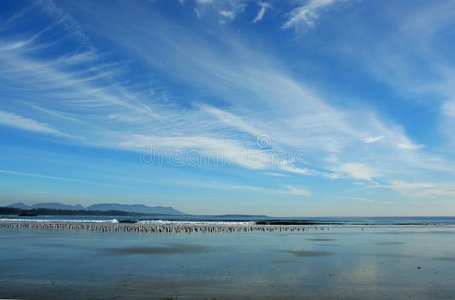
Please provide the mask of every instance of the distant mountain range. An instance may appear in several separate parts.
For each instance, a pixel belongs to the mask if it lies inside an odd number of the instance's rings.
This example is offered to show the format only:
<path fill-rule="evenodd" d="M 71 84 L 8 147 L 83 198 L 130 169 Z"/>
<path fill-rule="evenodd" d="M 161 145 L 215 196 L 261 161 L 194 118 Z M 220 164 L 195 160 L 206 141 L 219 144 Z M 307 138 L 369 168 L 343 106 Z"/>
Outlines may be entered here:
<path fill-rule="evenodd" d="M 39 203 L 31 205 L 27 205 L 19 202 L 20 203 L 14 203 L 5 207 L 17 208 L 19 209 L 28 210 L 42 208 L 46 209 L 67 210 L 76 210 L 99 211 L 118 211 L 131 212 L 145 214 L 152 214 L 175 215 L 184 215 L 184 213 L 177 210 L 171 207 L 156 206 L 152 207 L 140 204 L 131 204 L 133 205 L 126 204 L 106 203 L 96 204 L 89 206 L 85 208 L 79 204 L 75 205 L 68 205 L 55 202 L 47 203 Z"/>
<path fill-rule="evenodd" d="M 130 212 L 134 212 L 146 214 L 157 214 L 178 215 L 184 215 L 184 213 L 177 210 L 171 207 L 156 206 L 152 207 L 144 205 L 138 204 L 127 205 L 125 204 L 103 203 L 101 204 L 95 204 L 90 206 L 85 209 L 90 210 L 94 210 L 103 211 L 114 210 Z"/>

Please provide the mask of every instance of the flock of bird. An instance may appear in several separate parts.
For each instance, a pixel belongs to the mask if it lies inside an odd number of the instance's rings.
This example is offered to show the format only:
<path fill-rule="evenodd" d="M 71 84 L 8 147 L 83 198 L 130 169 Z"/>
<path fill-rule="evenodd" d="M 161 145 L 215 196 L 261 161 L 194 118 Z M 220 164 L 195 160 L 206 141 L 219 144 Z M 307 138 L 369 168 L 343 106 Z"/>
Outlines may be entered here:
<path fill-rule="evenodd" d="M 147 224 L 142 224 L 138 223 L 134 224 L 110 223 L 74 223 L 70 222 L 66 223 L 50 222 L 35 223 L 17 222 L 0 223 L 0 228 L 12 229 L 21 228 L 49 230 L 80 230 L 106 232 L 126 232 L 149 233 L 186 233 L 188 234 L 201 232 L 202 233 L 222 233 L 245 232 L 299 232 L 311 229 L 322 230 L 328 229 L 327 227 L 313 226 L 312 227 L 301 225 L 268 225 L 246 224 L 237 224 L 233 223 L 225 224 L 221 223 L 199 224 L 185 223 L 155 224 L 151 223 Z"/>

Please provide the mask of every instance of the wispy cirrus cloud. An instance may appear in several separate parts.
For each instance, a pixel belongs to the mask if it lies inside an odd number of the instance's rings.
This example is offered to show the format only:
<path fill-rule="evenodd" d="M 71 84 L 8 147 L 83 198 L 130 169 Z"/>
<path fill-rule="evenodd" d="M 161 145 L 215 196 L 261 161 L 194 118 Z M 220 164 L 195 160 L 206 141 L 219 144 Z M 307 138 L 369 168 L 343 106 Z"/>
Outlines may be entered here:
<path fill-rule="evenodd" d="M 307 197 L 311 196 L 312 194 L 311 192 L 304 188 L 300 187 L 287 186 L 285 192 L 292 195 Z"/>
<path fill-rule="evenodd" d="M 258 2 L 259 10 L 256 16 L 253 21 L 253 23 L 256 23 L 261 21 L 265 15 L 266 11 L 272 7 L 269 3 L 265 2 Z"/>
<path fill-rule="evenodd" d="M 310 0 L 305 4 L 294 9 L 289 13 L 289 17 L 284 24 L 283 22 L 282 29 L 287 29 L 292 27 L 296 27 L 302 23 L 309 27 L 313 27 L 321 12 L 326 9 L 338 3 L 347 0 Z"/>
<path fill-rule="evenodd" d="M 415 109 L 425 111 L 428 115 L 432 115 L 435 107 L 439 108 L 438 122 L 441 128 L 434 135 L 441 135 L 447 144 L 453 144 L 455 138 L 447 128 L 453 125 L 448 118 L 451 113 L 451 103 L 455 96 L 452 87 L 455 83 L 455 75 L 452 55 L 448 50 L 453 43 L 444 37 L 452 36 L 455 23 L 454 5 L 453 1 L 441 1 L 433 4 L 423 1 L 419 1 L 409 8 L 408 3 L 402 3 L 393 11 L 381 11 L 380 18 L 389 22 L 387 31 L 377 28 L 377 22 L 373 21 L 364 22 L 365 28 L 361 32 L 354 29 L 357 19 L 347 22 L 348 18 L 343 18 L 347 26 L 352 26 L 345 30 L 346 34 L 341 38 L 333 42 L 338 46 L 333 48 L 341 60 L 360 61 L 366 66 L 362 71 L 382 83 L 406 103 Z M 355 43 L 359 40 L 364 41 L 361 48 Z M 400 11 L 399 18 L 396 11 Z"/>
<path fill-rule="evenodd" d="M 0 174 L 4 174 L 24 177 L 28 177 L 37 178 L 55 181 L 64 181 L 81 183 L 85 184 L 102 186 L 126 189 L 131 189 L 131 187 L 124 186 L 120 185 L 116 185 L 107 183 L 85 180 L 74 178 L 62 177 L 43 174 L 36 173 L 24 172 L 13 170 L 0 169 Z"/>
<path fill-rule="evenodd" d="M 428 182 L 413 182 L 397 180 L 391 182 L 387 187 L 397 191 L 406 196 L 419 199 L 432 198 L 446 197 L 451 198 L 455 196 L 455 187 L 451 184 Z"/>
<path fill-rule="evenodd" d="M 358 163 L 346 162 L 347 163 L 342 163 L 339 168 L 341 172 L 346 174 L 350 177 L 357 180 L 365 180 L 370 181 L 374 178 L 376 178 L 380 175 L 378 173 L 366 164 L 362 163 Z"/>
<path fill-rule="evenodd" d="M 56 62 L 41 61 L 31 57 L 29 51 L 5 51 L 3 58 L 3 68 L 18 77 L 9 79 L 15 80 L 21 78 L 25 86 L 50 99 L 66 99 L 57 108 L 60 112 L 76 110 L 85 113 L 85 120 L 90 128 L 99 128 L 98 133 L 90 131 L 87 138 L 95 145 L 113 146 L 117 145 L 134 150 L 147 149 L 154 145 L 162 150 L 197 150 L 207 154 L 209 150 L 225 149 L 228 160 L 244 167 L 265 169 L 270 168 L 298 174 L 339 174 L 328 176 L 337 177 L 343 174 L 354 179 L 370 180 L 378 174 L 384 174 L 367 160 L 353 161 L 363 150 L 358 149 L 352 153 L 350 149 L 371 140 L 371 132 L 380 137 L 386 136 L 377 150 L 370 148 L 368 158 L 385 160 L 384 151 L 395 152 L 399 149 L 416 151 L 420 149 L 398 126 L 385 124 L 370 112 L 364 112 L 359 119 L 357 111 L 351 111 L 332 106 L 329 102 L 319 97 L 305 84 L 296 80 L 266 55 L 258 55 L 255 50 L 240 46 L 235 39 L 211 46 L 209 42 L 193 43 L 191 37 L 195 34 L 164 19 L 145 19 L 140 27 L 154 27 L 154 21 L 169 25 L 160 32 L 146 32 L 132 24 L 133 30 L 115 25 L 108 27 L 100 23 L 89 30 L 105 30 L 118 32 L 111 35 L 112 41 L 124 49 L 131 49 L 151 68 L 169 74 L 184 74 L 192 68 L 192 76 L 183 78 L 187 83 L 204 89 L 213 95 L 221 95 L 229 105 L 223 109 L 205 104 L 191 103 L 191 108 L 182 115 L 180 106 L 163 103 L 157 95 L 151 95 L 111 75 L 116 66 L 99 62 L 99 56 L 91 49 L 85 51 L 62 55 Z M 340 163 L 325 164 L 321 159 L 315 159 L 311 166 L 295 166 L 291 160 L 279 160 L 257 148 L 256 137 L 264 133 L 271 137 L 273 149 L 284 150 L 291 154 L 298 150 L 324 154 L 337 153 L 340 158 Z M 250 103 L 239 102 L 236 94 L 230 91 L 240 91 L 249 97 Z M 261 117 L 254 112 L 258 104 L 272 113 Z M 229 49 L 223 56 L 215 56 L 218 47 Z M 188 60 L 184 61 L 177 58 L 181 53 L 181 49 L 185 49 Z M 157 135 L 155 130 L 166 131 L 166 136 Z M 41 91 L 35 87 L 46 84 L 46 89 Z M 130 10 L 142 14 L 133 4 Z M 171 44 L 168 37 L 172 30 L 174 37 Z M 159 53 L 167 53 L 158 61 Z M 89 72 L 85 69 L 88 62 L 91 66 Z M 410 168 L 415 162 L 408 159 Z M 384 173 L 394 173 L 393 168 Z M 119 127 L 117 122 L 122 122 L 124 126 Z M 245 152 L 249 160 L 244 160 Z M 311 167 L 319 171 L 310 171 Z"/>
<path fill-rule="evenodd" d="M 0 110 L 0 125 L 12 127 L 23 130 L 30 131 L 43 134 L 46 134 L 63 137 L 67 137 L 69 136 L 45 123 L 39 122 L 35 120 L 13 113 Z"/>
<path fill-rule="evenodd" d="M 214 15 L 218 15 L 218 21 L 223 24 L 232 21 L 240 14 L 244 11 L 248 1 L 240 0 L 220 0 L 216 1 L 210 0 L 195 0 L 195 6 L 194 10 L 198 18 L 199 18 L 206 14 L 213 16 Z"/>
<path fill-rule="evenodd" d="M 383 139 L 384 138 L 386 137 L 382 135 L 383 136 L 372 137 L 368 137 L 363 141 L 367 144 L 369 144 L 374 143 Z"/>
<path fill-rule="evenodd" d="M 236 13 L 233 11 L 225 10 L 221 10 L 220 9 L 219 14 L 228 20 L 232 21 L 236 17 Z"/>
<path fill-rule="evenodd" d="M 455 100 L 451 100 L 453 101 L 449 101 L 443 104 L 442 109 L 443 113 L 448 116 L 451 117 L 455 117 Z"/>
<path fill-rule="evenodd" d="M 81 27 L 78 22 L 73 19 L 70 14 L 68 14 L 65 10 L 58 6 L 51 0 L 39 0 L 35 2 L 44 12 L 48 14 L 64 27 L 66 31 L 70 32 L 82 43 L 86 46 L 90 45 L 90 39 L 83 31 Z"/>

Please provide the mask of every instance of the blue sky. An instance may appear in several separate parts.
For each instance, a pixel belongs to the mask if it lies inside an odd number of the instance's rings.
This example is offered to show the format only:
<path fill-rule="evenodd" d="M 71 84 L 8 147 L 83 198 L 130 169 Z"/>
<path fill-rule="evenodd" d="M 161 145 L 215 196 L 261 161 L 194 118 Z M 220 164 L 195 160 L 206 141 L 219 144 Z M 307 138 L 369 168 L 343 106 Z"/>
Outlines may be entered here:
<path fill-rule="evenodd" d="M 391 1 L 349 0 L 263 1 L 231 0 L 157 0 L 149 1 L 0 1 L 0 205 L 19 201 L 27 203 L 54 201 L 86 205 L 101 202 L 135 203 L 172 206 L 185 212 L 199 214 L 246 213 L 287 216 L 384 215 L 454 215 L 455 208 L 455 1 Z"/>

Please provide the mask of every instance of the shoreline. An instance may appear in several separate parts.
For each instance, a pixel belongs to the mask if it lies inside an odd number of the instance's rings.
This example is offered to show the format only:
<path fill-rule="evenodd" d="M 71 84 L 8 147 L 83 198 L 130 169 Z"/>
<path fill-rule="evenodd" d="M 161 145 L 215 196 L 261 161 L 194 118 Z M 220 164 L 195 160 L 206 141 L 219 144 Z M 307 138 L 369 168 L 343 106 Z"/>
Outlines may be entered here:
<path fill-rule="evenodd" d="M 445 228 L 454 229 L 455 225 L 407 225 L 350 225 L 346 224 L 340 225 L 274 225 L 235 223 L 194 223 L 190 222 L 172 223 L 147 223 L 143 224 L 139 223 L 79 222 L 58 222 L 52 221 L 35 223 L 31 222 L 0 222 L 0 229 L 25 229 L 48 230 L 96 231 L 101 232 L 125 232 L 148 233 L 183 233 L 187 234 L 196 233 L 218 233 L 253 232 L 303 232 L 313 230 L 323 231 L 338 228 L 356 228 L 362 231 L 369 228 Z"/>

